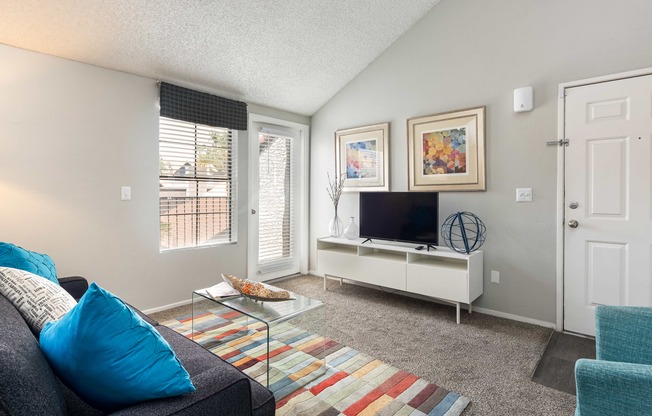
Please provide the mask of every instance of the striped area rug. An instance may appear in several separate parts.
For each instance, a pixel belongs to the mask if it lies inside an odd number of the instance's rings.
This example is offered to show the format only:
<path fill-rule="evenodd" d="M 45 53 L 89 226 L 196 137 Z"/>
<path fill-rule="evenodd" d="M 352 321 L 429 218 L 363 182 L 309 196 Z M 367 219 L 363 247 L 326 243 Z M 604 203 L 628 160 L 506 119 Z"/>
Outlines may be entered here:
<path fill-rule="evenodd" d="M 269 388 L 276 397 L 276 415 L 363 416 L 368 415 L 460 415 L 470 402 L 468 398 L 447 390 L 330 339 L 311 333 L 286 322 L 271 327 L 270 331 L 269 360 Z M 195 318 L 194 340 L 264 385 L 267 381 L 267 332 L 264 326 L 245 322 L 239 314 L 216 308 Z M 193 336 L 190 315 L 161 323 L 188 337 Z"/>

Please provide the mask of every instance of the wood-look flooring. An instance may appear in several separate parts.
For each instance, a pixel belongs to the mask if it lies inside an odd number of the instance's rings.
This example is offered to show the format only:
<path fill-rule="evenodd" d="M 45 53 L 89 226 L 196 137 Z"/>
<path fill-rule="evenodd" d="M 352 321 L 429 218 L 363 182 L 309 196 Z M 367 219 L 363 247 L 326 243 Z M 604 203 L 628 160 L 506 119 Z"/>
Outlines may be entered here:
<path fill-rule="evenodd" d="M 586 338 L 554 331 L 535 371 L 532 376 L 532 381 L 560 391 L 576 395 L 574 370 L 575 362 L 580 358 L 590 358 L 594 359 L 596 354 L 595 347 L 595 340 L 590 338 Z"/>

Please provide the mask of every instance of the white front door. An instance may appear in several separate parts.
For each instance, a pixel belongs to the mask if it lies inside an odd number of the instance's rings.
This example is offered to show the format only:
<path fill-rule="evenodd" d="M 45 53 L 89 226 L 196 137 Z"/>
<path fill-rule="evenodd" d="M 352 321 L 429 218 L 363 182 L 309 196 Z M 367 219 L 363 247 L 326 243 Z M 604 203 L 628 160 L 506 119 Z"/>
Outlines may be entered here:
<path fill-rule="evenodd" d="M 305 160 L 302 156 L 306 147 L 306 135 L 304 129 L 253 121 L 250 133 L 250 201 L 249 257 L 248 278 L 261 281 L 308 271 L 301 264 L 307 264 L 307 249 L 304 238 L 306 213 L 305 206 L 306 195 L 305 188 Z"/>
<path fill-rule="evenodd" d="M 570 143 L 565 149 L 564 168 L 565 176 L 564 223 L 564 330 L 589 335 L 595 335 L 594 309 L 598 305 L 651 305 L 652 293 L 650 260 L 652 252 L 651 162 L 652 154 L 652 76 L 647 75 L 575 87 L 566 88 L 564 121 L 565 137 Z"/>

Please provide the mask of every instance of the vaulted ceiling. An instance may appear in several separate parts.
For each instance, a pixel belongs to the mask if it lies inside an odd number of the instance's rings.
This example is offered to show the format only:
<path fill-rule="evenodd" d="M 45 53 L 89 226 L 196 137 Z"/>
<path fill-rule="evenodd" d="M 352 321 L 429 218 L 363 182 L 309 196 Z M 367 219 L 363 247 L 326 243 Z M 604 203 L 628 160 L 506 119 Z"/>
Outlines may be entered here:
<path fill-rule="evenodd" d="M 259 104 L 304 115 L 312 115 L 325 103 L 437 4 L 438 0 L 197 0 L 0 0 L 0 43 L 196 88 L 246 102 Z"/>

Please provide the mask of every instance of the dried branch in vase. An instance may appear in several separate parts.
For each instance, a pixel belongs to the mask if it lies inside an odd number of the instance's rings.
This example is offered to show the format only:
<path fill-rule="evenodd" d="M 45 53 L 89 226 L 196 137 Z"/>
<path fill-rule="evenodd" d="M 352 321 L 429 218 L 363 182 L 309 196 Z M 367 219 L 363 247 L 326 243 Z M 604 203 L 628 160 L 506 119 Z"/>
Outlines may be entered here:
<path fill-rule="evenodd" d="M 327 172 L 329 186 L 326 188 L 331 199 L 333 203 L 334 208 L 337 209 L 344 184 L 346 178 L 346 174 L 342 174 L 338 177 L 336 177 L 332 182 L 330 176 Z"/>

